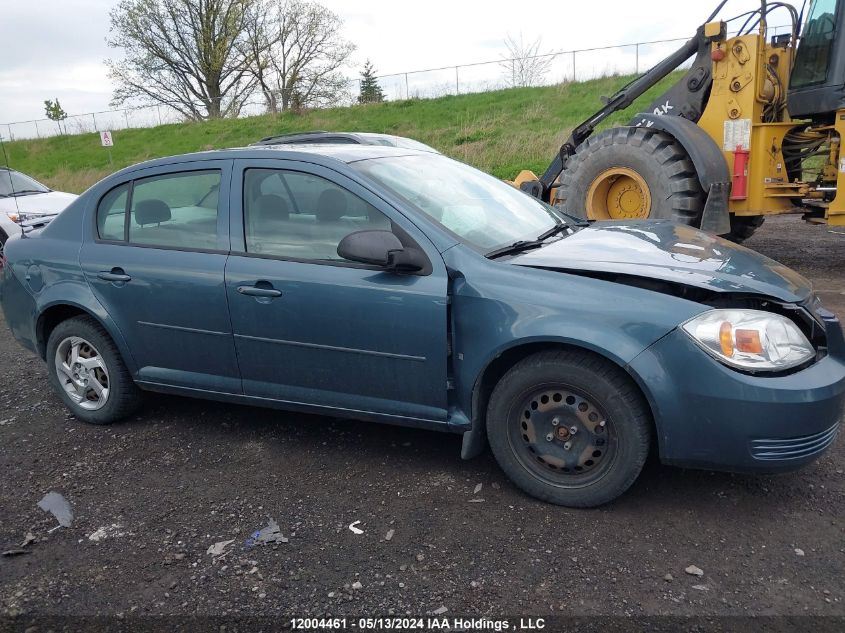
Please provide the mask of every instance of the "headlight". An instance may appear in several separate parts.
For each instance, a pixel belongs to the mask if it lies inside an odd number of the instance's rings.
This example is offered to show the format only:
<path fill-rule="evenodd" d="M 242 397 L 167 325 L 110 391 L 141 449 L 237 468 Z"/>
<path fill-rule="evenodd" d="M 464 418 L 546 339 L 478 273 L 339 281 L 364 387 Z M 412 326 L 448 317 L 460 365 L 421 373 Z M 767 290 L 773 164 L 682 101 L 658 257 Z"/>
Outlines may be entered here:
<path fill-rule="evenodd" d="M 716 309 L 704 313 L 683 324 L 682 329 L 704 350 L 725 364 L 740 369 L 760 371 L 780 371 L 802 364 L 815 356 L 815 350 L 804 335 L 793 322 L 781 315 L 755 310 L 738 310 Z"/>

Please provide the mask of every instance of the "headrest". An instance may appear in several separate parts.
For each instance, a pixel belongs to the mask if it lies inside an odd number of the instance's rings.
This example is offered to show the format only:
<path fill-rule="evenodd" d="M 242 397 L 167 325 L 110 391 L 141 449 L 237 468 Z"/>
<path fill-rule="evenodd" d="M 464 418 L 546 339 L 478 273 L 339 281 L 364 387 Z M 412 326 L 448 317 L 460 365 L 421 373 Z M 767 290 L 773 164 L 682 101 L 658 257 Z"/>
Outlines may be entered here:
<path fill-rule="evenodd" d="M 287 201 L 279 195 L 269 194 L 265 194 L 258 197 L 253 204 L 254 214 L 253 218 L 259 222 L 264 222 L 281 221 L 289 219 L 289 207 Z"/>
<path fill-rule="evenodd" d="M 155 224 L 171 220 L 171 209 L 164 201 L 156 199 L 150 199 L 138 202 L 135 206 L 135 220 L 137 224 L 142 226 L 150 224 Z"/>
<path fill-rule="evenodd" d="M 336 221 L 346 214 L 347 208 L 347 198 L 340 190 L 334 189 L 327 189 L 321 193 L 318 199 L 316 211 L 317 220 L 323 222 L 332 221 Z"/>

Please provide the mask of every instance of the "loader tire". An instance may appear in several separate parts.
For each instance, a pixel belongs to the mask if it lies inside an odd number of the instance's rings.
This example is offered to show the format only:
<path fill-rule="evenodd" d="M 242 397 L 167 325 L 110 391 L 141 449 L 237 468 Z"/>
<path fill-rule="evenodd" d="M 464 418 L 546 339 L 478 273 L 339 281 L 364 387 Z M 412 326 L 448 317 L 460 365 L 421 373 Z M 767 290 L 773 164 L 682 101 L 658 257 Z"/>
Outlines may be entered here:
<path fill-rule="evenodd" d="M 706 196 L 699 182 L 694 165 L 683 147 L 671 136 L 663 132 L 646 128 L 630 127 L 617 127 L 594 135 L 581 145 L 569 161 L 561 176 L 557 196 L 557 203 L 563 212 L 593 220 L 667 219 L 688 225 L 699 226 Z"/>
<path fill-rule="evenodd" d="M 759 227 L 764 223 L 765 217 L 761 215 L 757 216 L 742 216 L 730 215 L 731 230 L 729 234 L 722 236 L 736 243 L 741 243 L 752 236 Z"/>

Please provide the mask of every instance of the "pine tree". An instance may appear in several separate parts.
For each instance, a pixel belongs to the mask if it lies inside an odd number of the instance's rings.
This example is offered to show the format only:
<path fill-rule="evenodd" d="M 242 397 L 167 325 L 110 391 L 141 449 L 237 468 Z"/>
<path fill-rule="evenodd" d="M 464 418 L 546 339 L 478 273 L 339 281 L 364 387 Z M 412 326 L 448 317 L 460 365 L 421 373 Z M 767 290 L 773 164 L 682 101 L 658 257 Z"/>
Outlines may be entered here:
<path fill-rule="evenodd" d="M 376 71 L 368 58 L 361 73 L 360 88 L 360 93 L 358 99 L 358 103 L 379 103 L 385 101 L 385 95 L 375 75 Z"/>

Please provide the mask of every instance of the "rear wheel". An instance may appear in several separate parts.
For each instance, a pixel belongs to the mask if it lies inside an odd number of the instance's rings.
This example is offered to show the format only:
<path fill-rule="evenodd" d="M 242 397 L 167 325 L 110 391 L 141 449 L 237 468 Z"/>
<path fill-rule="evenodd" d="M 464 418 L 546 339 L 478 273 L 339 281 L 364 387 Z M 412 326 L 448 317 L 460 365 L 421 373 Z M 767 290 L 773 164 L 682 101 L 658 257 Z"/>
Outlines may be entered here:
<path fill-rule="evenodd" d="M 5 264 L 5 260 L 3 259 L 4 253 L 5 244 L 8 238 L 5 232 L 0 228 L 0 271 Z"/>
<path fill-rule="evenodd" d="M 557 192 L 557 200 L 563 211 L 596 220 L 668 219 L 685 224 L 699 226 L 706 196 L 698 180 L 695 169 L 685 150 L 674 138 L 663 132 L 646 128 L 622 127 L 604 131 L 590 138 L 580 146 L 562 174 Z"/>
<path fill-rule="evenodd" d="M 137 409 L 141 401 L 141 393 L 132 379 L 114 343 L 102 327 L 93 318 L 81 316 L 64 321 L 56 326 L 48 339 L 46 355 L 50 383 L 74 415 L 83 421 L 94 424 L 108 424 L 119 420 L 129 415 Z"/>
<path fill-rule="evenodd" d="M 518 363 L 502 378 L 492 394 L 487 413 L 487 428 L 490 445 L 499 464 L 512 481 L 530 495 L 555 504 L 576 507 L 593 507 L 609 502 L 627 490 L 637 477 L 648 455 L 651 433 L 650 414 L 641 394 L 625 373 L 613 364 L 593 354 L 577 351 L 561 351 L 536 354 Z"/>

